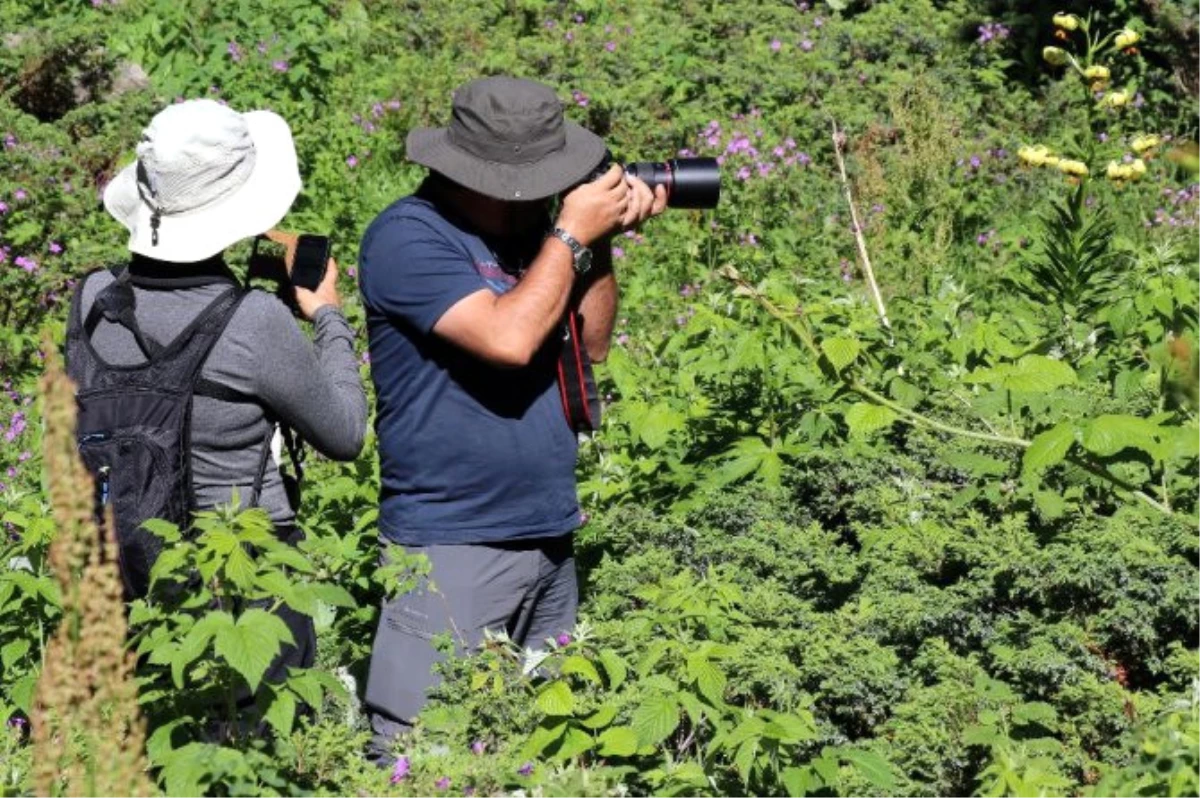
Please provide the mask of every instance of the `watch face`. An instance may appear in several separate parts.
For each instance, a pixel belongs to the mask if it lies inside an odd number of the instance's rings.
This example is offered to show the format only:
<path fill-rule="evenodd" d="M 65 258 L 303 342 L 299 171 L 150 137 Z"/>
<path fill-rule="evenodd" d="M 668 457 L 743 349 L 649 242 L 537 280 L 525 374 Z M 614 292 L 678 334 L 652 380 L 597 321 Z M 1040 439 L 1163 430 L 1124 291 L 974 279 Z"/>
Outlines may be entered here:
<path fill-rule="evenodd" d="M 590 267 L 592 259 L 592 251 L 588 248 L 583 248 L 575 257 L 574 265 L 577 272 L 582 274 L 587 271 Z"/>

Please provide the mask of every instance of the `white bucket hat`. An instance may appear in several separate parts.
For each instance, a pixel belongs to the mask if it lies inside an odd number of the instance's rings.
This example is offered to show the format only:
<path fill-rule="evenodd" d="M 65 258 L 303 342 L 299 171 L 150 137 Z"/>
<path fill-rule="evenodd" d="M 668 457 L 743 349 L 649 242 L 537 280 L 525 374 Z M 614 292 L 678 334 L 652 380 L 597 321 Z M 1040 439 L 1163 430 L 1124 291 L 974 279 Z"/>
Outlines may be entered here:
<path fill-rule="evenodd" d="M 213 100 L 199 99 L 173 105 L 158 113 L 144 130 L 137 151 L 137 161 L 123 169 L 105 189 L 103 200 L 107 211 L 131 232 L 128 247 L 134 253 L 169 262 L 193 262 L 208 259 L 240 240 L 259 234 L 279 224 L 302 187 L 291 129 L 281 117 L 267 110 L 239 113 Z"/>

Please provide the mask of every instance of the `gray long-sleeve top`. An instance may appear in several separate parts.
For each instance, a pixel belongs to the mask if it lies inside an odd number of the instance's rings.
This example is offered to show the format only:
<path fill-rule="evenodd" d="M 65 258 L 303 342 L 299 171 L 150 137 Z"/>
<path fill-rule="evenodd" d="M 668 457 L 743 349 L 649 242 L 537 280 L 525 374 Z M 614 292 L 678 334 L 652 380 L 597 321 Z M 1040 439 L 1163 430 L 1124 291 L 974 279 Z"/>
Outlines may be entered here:
<path fill-rule="evenodd" d="M 353 347 L 353 333 L 341 311 L 329 305 L 314 314 L 315 336 L 309 341 L 286 306 L 276 296 L 255 290 L 245 297 L 205 362 L 200 376 L 261 401 L 318 451 L 333 459 L 352 460 L 359 454 L 364 440 L 368 406 Z M 260 404 L 195 396 L 191 427 L 193 483 L 198 508 L 230 502 L 236 487 L 242 506 L 249 504 L 263 444 L 270 427 Z M 212 284 L 165 290 L 134 287 L 137 322 L 144 334 L 161 343 L 168 343 L 220 294 L 229 289 L 227 284 Z M 100 321 L 92 339 L 97 354 L 114 365 L 134 365 L 145 360 L 131 333 L 119 324 Z M 295 520 L 276 462 L 268 462 L 259 504 L 278 526 Z M 97 293 L 113 281 L 110 272 L 100 272 L 87 279 L 82 296 L 82 313 L 85 318 Z"/>

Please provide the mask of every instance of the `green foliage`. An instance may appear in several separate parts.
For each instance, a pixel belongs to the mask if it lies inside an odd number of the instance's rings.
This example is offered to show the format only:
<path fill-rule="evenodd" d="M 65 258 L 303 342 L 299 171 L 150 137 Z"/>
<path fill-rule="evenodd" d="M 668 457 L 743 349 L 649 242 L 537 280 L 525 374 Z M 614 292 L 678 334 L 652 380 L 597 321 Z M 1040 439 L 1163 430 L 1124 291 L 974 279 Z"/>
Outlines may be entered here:
<path fill-rule="evenodd" d="M 0 744 L 0 792 L 29 792 L 23 722 L 59 604 L 45 559 L 51 535 L 40 474 L 38 409 L 31 404 L 40 326 L 60 331 L 72 280 L 123 255 L 124 235 L 95 202 L 154 112 L 177 97 L 215 96 L 240 109 L 271 107 L 292 124 L 306 186 L 284 227 L 333 233 L 338 260 L 352 265 L 363 226 L 422 175 L 403 155 L 407 130 L 446 121 L 449 91 L 470 77 L 503 72 L 537 78 L 558 88 L 571 118 L 599 132 L 623 160 L 667 158 L 680 151 L 723 157 L 723 203 L 709 214 L 674 211 L 617 241 L 622 303 L 614 349 L 599 371 L 606 426 L 580 449 L 580 498 L 592 520 L 577 535 L 585 621 L 568 642 L 536 655 L 493 637 L 474 656 L 447 661 L 445 682 L 400 751 L 411 769 L 394 781 L 361 758 L 366 732 L 358 695 L 382 597 L 411 587 L 421 563 L 394 554 L 379 568 L 375 441 L 356 464 L 311 463 L 300 516 L 307 538 L 295 549 L 278 541 L 261 514 L 205 513 L 190 530 L 155 529 L 170 541 L 150 597 L 130 608 L 152 764 L 167 794 L 665 794 L 1196 794 L 1197 390 L 1197 184 L 1168 155 L 1196 134 L 1191 47 L 1197 12 L 1177 4 L 1096 3 L 1084 32 L 1057 39 L 1043 11 L 1022 3 L 928 2 L 726 3 L 388 2 L 293 0 L 71 3 L 0 0 L 0 203 L 0 358 L 7 382 L 1 395 L 0 716 L 13 721 Z M 265 665 L 290 635 L 268 611 L 283 602 L 314 619 L 320 640 L 317 667 L 264 683 Z M 866 286 L 830 136 L 831 117 L 845 133 L 850 189 L 892 325 L 883 329 Z M 1055 42 L 1085 66 L 1111 66 L 1109 85 L 1143 97 L 1120 110 L 1100 106 L 1077 70 L 1047 74 L 1040 50 Z M 1019 165 L 1013 154 L 1036 141 L 1089 169 L 1084 177 Z M 1178 139 L 1144 151 L 1142 178 L 1104 181 L 1107 158 L 1122 165 L 1143 133 Z M 1128 24 L 1143 35 L 1138 54 L 1115 51 L 1101 35 Z M 345 308 L 354 326 L 364 323 L 350 268 L 343 268 Z M 255 704 L 244 716 L 235 703 L 255 688 Z"/>

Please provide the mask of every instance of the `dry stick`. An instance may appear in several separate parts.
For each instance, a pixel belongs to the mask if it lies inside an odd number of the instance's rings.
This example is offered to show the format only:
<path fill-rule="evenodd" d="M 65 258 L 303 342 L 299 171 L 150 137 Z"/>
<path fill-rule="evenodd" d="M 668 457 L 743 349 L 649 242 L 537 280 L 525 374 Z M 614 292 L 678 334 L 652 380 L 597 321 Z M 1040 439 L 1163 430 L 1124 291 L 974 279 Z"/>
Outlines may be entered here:
<path fill-rule="evenodd" d="M 878 405 L 888 408 L 897 414 L 906 423 L 959 436 L 1024 448 L 1030 447 L 1033 442 L 1020 438 L 979 432 L 949 425 L 911 410 L 893 401 L 853 379 L 837 373 L 837 379 L 850 390 Z M 783 323 L 819 361 L 823 355 L 812 336 L 792 318 L 742 278 L 730 265 L 721 270 L 720 274 L 738 285 L 742 294 L 752 297 L 771 315 Z M 1125 491 L 1144 503 L 1167 515 L 1174 515 L 1172 509 L 1091 461 L 1075 455 L 1068 455 L 1065 460 Z"/>
<path fill-rule="evenodd" d="M 891 333 L 891 327 L 884 302 L 876 281 L 854 202 L 841 149 L 842 135 L 835 120 L 831 120 L 836 157 L 846 200 L 849 206 L 856 243 L 863 267 L 882 325 L 887 329 L 890 343 L 894 344 L 894 338 Z"/>

